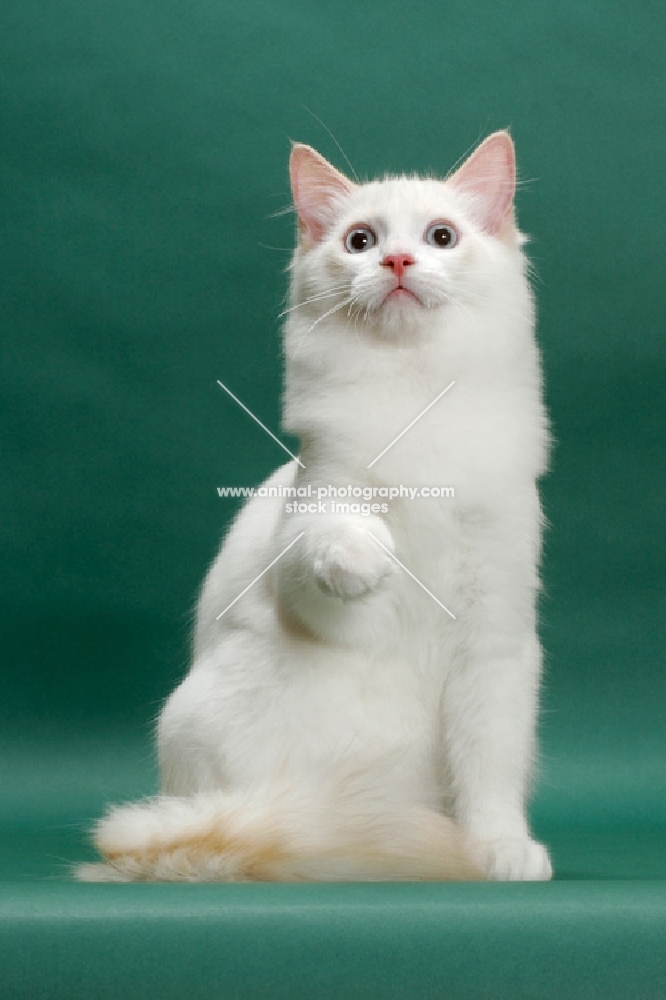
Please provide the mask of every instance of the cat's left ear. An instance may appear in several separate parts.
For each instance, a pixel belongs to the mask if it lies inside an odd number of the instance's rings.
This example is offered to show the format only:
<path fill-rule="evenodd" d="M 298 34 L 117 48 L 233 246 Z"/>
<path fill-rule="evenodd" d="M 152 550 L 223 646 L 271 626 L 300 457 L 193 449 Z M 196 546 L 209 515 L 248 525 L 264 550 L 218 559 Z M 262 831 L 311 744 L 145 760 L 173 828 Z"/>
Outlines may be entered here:
<path fill-rule="evenodd" d="M 481 144 L 454 174 L 446 179 L 448 183 L 461 190 L 470 193 L 474 197 L 475 214 L 485 230 L 492 235 L 499 235 L 507 224 L 513 222 L 513 205 L 516 183 L 515 151 L 513 141 L 507 131 L 499 131 L 489 136 Z"/>
<path fill-rule="evenodd" d="M 340 200 L 351 193 L 356 186 L 312 148 L 304 144 L 296 143 L 292 148 L 290 163 L 290 173 L 292 192 L 301 230 L 310 241 L 319 242 L 335 217 L 336 207 Z"/>

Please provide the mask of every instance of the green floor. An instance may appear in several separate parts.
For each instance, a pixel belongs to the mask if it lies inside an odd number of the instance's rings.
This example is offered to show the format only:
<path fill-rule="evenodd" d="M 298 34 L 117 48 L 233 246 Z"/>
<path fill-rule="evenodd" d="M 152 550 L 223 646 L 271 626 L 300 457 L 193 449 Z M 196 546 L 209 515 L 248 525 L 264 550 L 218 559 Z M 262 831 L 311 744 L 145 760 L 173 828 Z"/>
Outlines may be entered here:
<path fill-rule="evenodd" d="M 666 797 L 659 802 L 660 784 L 629 806 L 636 791 L 609 762 L 595 770 L 570 760 L 545 766 L 533 810 L 535 829 L 551 848 L 557 879 L 550 884 L 186 885 L 88 885 L 70 880 L 72 864 L 93 857 L 84 834 L 89 821 L 110 801 L 152 792 L 156 778 L 148 740 L 133 733 L 107 740 L 71 736 L 66 745 L 13 742 L 1 757 L 7 792 L 0 817 L 0 996 L 15 1000 L 94 998 L 316 998 L 477 998 L 598 1000 L 666 998 Z M 602 792 L 616 774 L 616 799 L 623 804 L 623 822 L 612 825 Z M 567 826 L 556 825 L 560 803 L 567 800 L 573 813 Z"/>
<path fill-rule="evenodd" d="M 512 998 L 566 997 L 570 1000 L 612 1000 L 631 997 L 660 998 L 666 995 L 666 894 L 660 882 L 565 881 L 547 885 L 471 885 L 183 886 L 71 886 L 63 884 L 7 884 L 0 905 L 0 920 L 11 923 L 11 936 L 3 934 L 0 949 L 4 970 L 3 996 L 29 999 L 82 997 L 323 998 Z"/>

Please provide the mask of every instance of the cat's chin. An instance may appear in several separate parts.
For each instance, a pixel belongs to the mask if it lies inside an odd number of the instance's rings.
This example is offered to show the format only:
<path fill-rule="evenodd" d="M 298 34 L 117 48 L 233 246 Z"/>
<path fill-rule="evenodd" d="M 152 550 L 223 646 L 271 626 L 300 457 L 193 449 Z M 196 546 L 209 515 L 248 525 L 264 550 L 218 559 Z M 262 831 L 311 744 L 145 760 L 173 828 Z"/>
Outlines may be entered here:
<path fill-rule="evenodd" d="M 436 318 L 439 304 L 424 303 L 416 294 L 407 289 L 396 289 L 389 294 L 373 312 L 372 318 L 368 317 L 376 335 L 383 339 L 400 341 L 407 336 L 412 343 L 417 332 L 420 338 L 428 337 L 436 333 Z"/>
<path fill-rule="evenodd" d="M 372 320 L 367 324 L 368 334 L 379 341 L 392 342 L 397 344 L 406 342 L 413 344 L 430 338 L 436 334 L 437 330 L 430 321 L 431 317 L 431 311 L 415 302 L 405 307 L 396 307 L 382 308 L 376 312 Z"/>

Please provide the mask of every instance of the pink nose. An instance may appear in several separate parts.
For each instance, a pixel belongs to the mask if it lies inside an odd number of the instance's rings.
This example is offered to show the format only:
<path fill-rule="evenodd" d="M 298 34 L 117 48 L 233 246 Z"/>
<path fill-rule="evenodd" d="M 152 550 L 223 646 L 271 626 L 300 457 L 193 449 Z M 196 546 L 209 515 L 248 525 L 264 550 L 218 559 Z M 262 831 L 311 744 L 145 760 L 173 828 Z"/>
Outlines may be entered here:
<path fill-rule="evenodd" d="M 388 267 L 393 271 L 400 284 L 405 268 L 415 263 L 414 259 L 410 254 L 402 254 L 390 254 L 385 256 L 381 263 L 382 266 Z"/>

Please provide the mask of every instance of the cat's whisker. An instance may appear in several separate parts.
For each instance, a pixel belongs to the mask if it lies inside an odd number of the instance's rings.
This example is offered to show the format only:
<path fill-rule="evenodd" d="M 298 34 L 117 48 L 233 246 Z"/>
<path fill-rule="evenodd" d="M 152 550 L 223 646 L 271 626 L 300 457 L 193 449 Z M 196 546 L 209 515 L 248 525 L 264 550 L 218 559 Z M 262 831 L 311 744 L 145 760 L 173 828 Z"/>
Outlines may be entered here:
<path fill-rule="evenodd" d="M 361 292 L 352 298 L 347 311 L 348 320 L 345 329 L 347 331 L 353 319 L 354 322 L 354 331 L 356 340 L 360 341 L 358 330 L 358 321 L 362 307 L 358 302 Z"/>
<path fill-rule="evenodd" d="M 288 307 L 278 314 L 278 319 L 306 305 L 314 303 L 341 293 L 348 287 L 345 284 L 331 289 L 327 292 L 311 296 L 300 302 L 292 306 Z"/>
<path fill-rule="evenodd" d="M 537 266 L 533 259 L 527 260 L 527 273 L 529 280 L 543 284 L 543 280 L 540 274 L 539 274 Z"/>
<path fill-rule="evenodd" d="M 360 183 L 358 176 L 350 160 L 337 139 L 330 129 L 310 108 L 303 104 L 303 108 L 324 128 L 331 138 L 347 163 L 357 183 Z"/>
<path fill-rule="evenodd" d="M 277 251 L 281 251 L 286 252 L 292 254 L 293 252 L 293 248 L 283 247 L 278 247 L 271 245 L 266 244 L 260 241 L 257 245 L 260 247 Z"/>
<path fill-rule="evenodd" d="M 351 299 L 347 312 L 348 317 L 351 318 L 353 314 L 356 305 L 358 301 L 359 296 L 357 295 Z"/>
<path fill-rule="evenodd" d="M 459 300 L 447 293 L 446 296 L 446 300 L 455 308 L 458 315 L 462 320 L 464 318 L 465 310 L 463 304 Z"/>
<path fill-rule="evenodd" d="M 291 358 L 295 357 L 302 344 L 306 338 L 318 324 L 338 310 L 346 305 L 351 301 L 351 297 L 344 299 L 319 317 L 308 329 L 300 340 Z"/>
<path fill-rule="evenodd" d="M 336 294 L 339 294 L 345 290 L 346 286 L 342 285 L 341 286 L 332 288 L 326 292 L 322 292 L 309 296 L 301 301 L 285 308 L 279 315 L 281 317 L 305 305 L 331 297 Z"/>
<path fill-rule="evenodd" d="M 358 329 L 359 320 L 361 319 L 361 315 L 363 311 L 362 307 L 360 305 L 355 316 L 354 326 L 355 332 L 357 339 L 360 339 Z M 365 310 L 365 317 L 367 320 L 367 310 Z"/>

